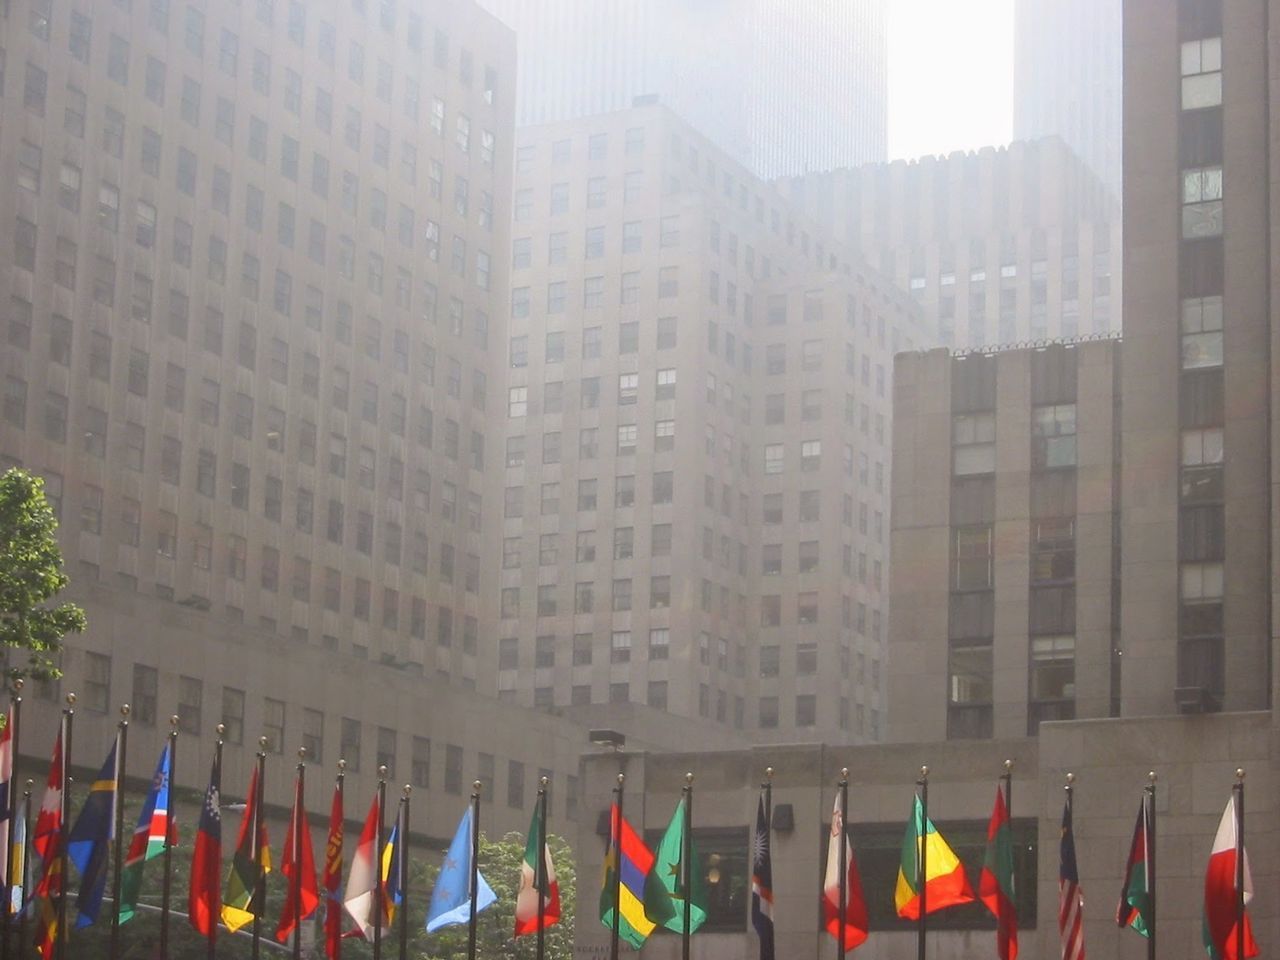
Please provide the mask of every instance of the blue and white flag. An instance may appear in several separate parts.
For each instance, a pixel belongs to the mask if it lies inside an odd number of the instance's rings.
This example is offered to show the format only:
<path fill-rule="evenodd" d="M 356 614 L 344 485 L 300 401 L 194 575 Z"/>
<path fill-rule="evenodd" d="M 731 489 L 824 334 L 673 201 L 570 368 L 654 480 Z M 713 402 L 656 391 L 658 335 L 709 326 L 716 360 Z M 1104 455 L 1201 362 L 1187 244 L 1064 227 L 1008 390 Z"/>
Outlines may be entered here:
<path fill-rule="evenodd" d="M 449 925 L 469 923 L 470 910 L 470 883 L 473 866 L 471 859 L 473 836 L 472 808 L 468 805 L 446 854 L 434 887 L 426 921 L 426 931 L 430 933 Z M 477 894 L 476 912 L 480 912 L 496 901 L 496 895 L 476 868 Z"/>

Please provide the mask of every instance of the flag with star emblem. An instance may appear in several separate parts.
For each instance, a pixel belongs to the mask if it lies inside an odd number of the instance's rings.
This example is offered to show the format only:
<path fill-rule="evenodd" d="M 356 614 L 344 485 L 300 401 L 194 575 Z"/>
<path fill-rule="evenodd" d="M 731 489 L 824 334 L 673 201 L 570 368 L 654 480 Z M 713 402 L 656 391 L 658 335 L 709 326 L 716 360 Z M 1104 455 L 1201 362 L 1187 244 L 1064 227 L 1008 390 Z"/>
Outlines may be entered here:
<path fill-rule="evenodd" d="M 648 919 L 676 933 L 684 933 L 686 898 L 689 903 L 689 934 L 694 933 L 706 921 L 705 899 L 691 839 L 689 843 L 689 863 L 685 862 L 686 832 L 686 800 L 682 797 L 655 853 L 654 866 L 645 884 L 645 912 Z"/>
<path fill-rule="evenodd" d="M 135 915 L 142 880 L 144 863 L 162 854 L 168 841 L 176 844 L 176 828 L 170 804 L 170 745 L 167 741 L 158 763 L 152 783 L 141 810 L 123 865 L 119 911 L 119 923 L 126 922 Z"/>
<path fill-rule="evenodd" d="M 426 930 L 429 934 L 447 925 L 468 923 L 471 901 L 470 890 L 470 879 L 473 867 L 471 858 L 473 823 L 472 810 L 469 805 L 465 811 L 449 847 L 432 892 L 426 923 Z M 477 892 L 476 912 L 480 912 L 496 901 L 496 895 L 483 876 L 476 870 Z"/>
<path fill-rule="evenodd" d="M 342 904 L 340 891 L 344 841 L 343 780 L 339 774 L 332 798 L 323 882 L 325 894 L 325 915 L 324 930 L 326 955 L 332 960 L 340 960 L 342 932 Z"/>
<path fill-rule="evenodd" d="M 751 914 L 752 924 L 758 936 L 760 947 L 759 960 L 774 960 L 774 935 L 771 855 L 769 826 L 763 792 L 758 801 L 757 817 L 752 849 L 752 882 L 751 887 L 752 899 Z"/>
<path fill-rule="evenodd" d="M 215 938 L 221 909 L 220 873 L 221 843 L 220 786 L 220 758 L 215 754 L 209 782 L 203 802 L 192 861 L 189 894 L 189 922 L 195 930 L 210 939 Z"/>

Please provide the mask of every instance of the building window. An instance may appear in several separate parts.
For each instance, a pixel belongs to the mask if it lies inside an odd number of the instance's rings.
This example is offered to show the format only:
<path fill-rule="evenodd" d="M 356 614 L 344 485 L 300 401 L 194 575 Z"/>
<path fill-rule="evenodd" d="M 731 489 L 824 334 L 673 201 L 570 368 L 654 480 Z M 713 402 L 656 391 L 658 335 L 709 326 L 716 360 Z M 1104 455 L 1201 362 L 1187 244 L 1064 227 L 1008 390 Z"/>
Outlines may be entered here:
<path fill-rule="evenodd" d="M 1060 404 L 1058 405 L 1040 406 L 1033 409 L 1031 429 L 1032 441 L 1032 468 L 1041 469 L 1076 466 L 1076 404 Z"/>
<path fill-rule="evenodd" d="M 948 739 L 989 738 L 992 734 L 993 667 L 991 643 L 971 644 L 952 643 L 949 652 L 948 679 Z"/>
<path fill-rule="evenodd" d="M 1221 367 L 1223 360 L 1223 302 L 1221 295 L 1183 299 L 1182 304 L 1181 329 L 1182 333 L 1182 369 L 1194 369 L 1209 367 Z"/>
<path fill-rule="evenodd" d="M 995 472 L 995 415 L 990 413 L 957 415 L 953 417 L 953 474 L 966 475 Z"/>
<path fill-rule="evenodd" d="M 1221 236 L 1223 231 L 1223 177 L 1222 166 L 1205 167 L 1182 170 L 1182 239 L 1198 239 L 1209 237 Z"/>
<path fill-rule="evenodd" d="M 1222 105 L 1222 41 L 1221 36 L 1184 42 L 1181 46 L 1181 109 L 1189 110 Z"/>
<path fill-rule="evenodd" d="M 179 730 L 184 733 L 198 735 L 201 731 L 202 696 L 203 682 L 199 679 L 180 675 L 179 684 L 177 714 L 179 718 Z"/>
<path fill-rule="evenodd" d="M 1029 678 L 1028 735 L 1034 736 L 1039 723 L 1046 720 L 1074 719 L 1074 667 L 1075 636 L 1039 636 L 1031 638 Z"/>

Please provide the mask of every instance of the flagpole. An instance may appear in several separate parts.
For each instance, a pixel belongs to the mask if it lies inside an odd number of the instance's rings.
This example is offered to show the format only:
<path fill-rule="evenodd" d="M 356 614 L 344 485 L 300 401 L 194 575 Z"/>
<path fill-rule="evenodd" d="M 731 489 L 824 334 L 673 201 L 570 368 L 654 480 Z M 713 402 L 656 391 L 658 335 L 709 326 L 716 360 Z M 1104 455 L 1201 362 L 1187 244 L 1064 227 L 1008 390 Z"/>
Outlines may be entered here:
<path fill-rule="evenodd" d="M 840 797 L 839 878 L 839 895 L 840 899 L 838 927 L 837 956 L 838 960 L 844 957 L 847 928 L 848 882 L 848 865 L 847 860 L 848 852 L 845 833 L 847 820 L 848 794 L 848 767 L 841 769 L 841 778 L 839 783 Z"/>
<path fill-rule="evenodd" d="M 32 792 L 33 780 L 29 778 L 26 782 L 24 793 L 24 808 L 26 820 L 24 833 L 27 839 L 24 843 L 23 860 L 22 893 L 19 904 L 19 921 L 18 960 L 23 960 L 26 955 L 27 931 L 27 913 L 26 906 L 30 896 L 29 891 L 30 864 L 29 853 L 31 847 L 32 829 L 30 806 L 30 799 Z"/>
<path fill-rule="evenodd" d="M 17 782 L 19 749 L 19 721 L 22 701 L 21 692 L 25 681 L 21 678 L 16 678 L 14 683 L 9 720 L 11 726 L 10 735 L 10 776 L 6 790 L 7 821 L 6 832 L 6 862 L 3 867 L 5 882 L 3 886 L 5 901 L 3 906 L 2 947 L 3 960 L 10 960 L 10 919 L 12 912 L 12 853 L 14 837 L 14 819 L 16 808 L 14 795 Z"/>
<path fill-rule="evenodd" d="M 174 817 L 173 804 L 175 799 L 174 784 L 176 779 L 177 765 L 176 755 L 179 719 L 178 715 L 171 715 L 170 720 L 170 731 L 168 735 L 169 757 L 169 807 L 166 811 L 166 835 L 163 856 L 162 905 L 161 909 L 159 943 L 159 960 L 168 960 L 168 938 L 171 903 L 172 852 L 174 845 L 173 829 Z"/>
<path fill-rule="evenodd" d="M 540 780 L 538 794 L 538 819 L 539 841 L 535 871 L 535 879 L 538 895 L 536 943 L 536 960 L 544 960 L 545 953 L 546 897 L 547 876 L 546 871 L 547 841 L 547 791 L 550 779 L 544 776 Z"/>
<path fill-rule="evenodd" d="M 398 844 L 400 844 L 398 863 L 400 875 L 397 879 L 401 896 L 400 913 L 400 931 L 399 960 L 407 960 L 409 935 L 408 924 L 408 852 L 411 784 L 404 784 L 401 802 L 402 810 Z"/>
<path fill-rule="evenodd" d="M 215 755 L 215 767 L 221 780 L 221 763 L 223 754 L 224 740 L 226 729 L 225 724 L 220 723 L 216 726 Z M 207 960 L 216 960 L 216 945 L 218 926 L 218 917 L 216 913 L 211 916 L 210 931 L 207 940 Z M 221 782 L 217 785 L 218 798 L 220 803 Z"/>
<path fill-rule="evenodd" d="M 261 914 L 264 910 L 265 892 L 265 874 L 263 868 L 259 841 L 263 811 L 264 784 L 267 737 L 261 735 L 258 740 L 257 765 L 257 775 L 255 787 L 255 797 L 246 800 L 253 803 L 253 816 L 250 824 L 254 866 L 255 866 L 254 888 L 250 898 L 250 907 L 253 912 L 251 948 L 251 960 L 259 960 L 261 939 Z"/>
<path fill-rule="evenodd" d="M 292 901 L 293 915 L 295 924 L 292 953 L 293 960 L 301 960 L 302 904 L 302 815 L 302 804 L 305 788 L 306 747 L 300 747 L 297 752 L 298 760 L 296 768 L 297 778 L 293 833 L 292 837 L 295 877 L 291 885 L 293 889 L 289 893 Z"/>
<path fill-rule="evenodd" d="M 618 960 L 620 943 L 620 900 L 622 880 L 621 875 L 621 857 L 620 850 L 622 827 L 625 774 L 621 772 L 617 774 L 617 784 L 614 789 L 616 816 L 615 821 L 612 825 L 612 855 L 614 859 L 614 890 L 611 932 L 610 960 Z"/>
<path fill-rule="evenodd" d="M 916 841 L 918 845 L 916 853 L 919 907 L 918 930 L 918 960 L 926 960 L 927 908 L 927 839 L 929 819 L 928 812 L 928 767 L 922 765 L 917 785 L 920 789 L 921 811 L 921 822 L 916 825 Z"/>
<path fill-rule="evenodd" d="M 345 813 L 345 772 L 347 761 L 341 757 L 338 761 L 338 772 L 335 785 L 339 800 L 340 808 Z M 326 953 L 329 945 L 329 911 L 337 910 L 339 914 L 339 927 L 342 908 L 340 891 L 336 903 L 327 896 L 329 892 L 326 888 L 326 922 L 325 927 Z M 340 935 L 333 943 L 334 951 L 332 960 L 341 960 L 342 939 Z M 328 838 L 326 838 L 326 872 L 328 861 Z M 339 856 L 339 873 L 341 873 L 341 856 Z"/>
<path fill-rule="evenodd" d="M 1156 830 L 1156 814 L 1155 803 L 1157 774 L 1152 770 L 1148 775 L 1148 784 L 1144 791 L 1145 816 L 1147 823 L 1147 848 L 1146 853 L 1150 869 L 1149 884 L 1150 906 L 1150 927 L 1147 942 L 1147 960 L 1156 960 L 1157 910 Z"/>
<path fill-rule="evenodd" d="M 1244 796 L 1244 783 L 1245 773 L 1242 768 L 1237 768 L 1235 775 L 1236 781 L 1233 786 L 1236 825 L 1235 868 L 1236 919 L 1235 928 L 1235 955 L 1240 960 L 1246 957 L 1244 936 L 1245 898 Z"/>
<path fill-rule="evenodd" d="M 682 790 L 684 797 L 684 818 L 681 857 L 681 869 L 683 888 L 682 960 L 690 960 L 692 890 L 692 838 L 693 772 L 688 772 L 685 776 L 685 784 Z"/>
<path fill-rule="evenodd" d="M 373 929 L 374 936 L 372 952 L 373 960 L 381 960 L 382 925 L 386 917 L 384 900 L 385 896 L 385 887 L 382 875 L 382 850 L 384 839 L 384 813 L 386 793 L 386 778 L 389 772 L 385 765 L 380 765 L 378 769 L 378 781 L 376 790 L 377 804 L 377 822 L 373 855 L 374 875 L 374 893 L 371 910 L 375 913 Z"/>
<path fill-rule="evenodd" d="M 472 802 L 472 816 L 470 895 L 468 930 L 468 960 L 475 960 L 477 944 L 477 927 L 479 832 L 480 802 L 483 783 L 476 779 L 473 783 Z"/>
<path fill-rule="evenodd" d="M 69 770 L 72 744 L 72 732 L 76 694 L 72 692 L 66 695 L 66 706 L 63 711 L 65 733 L 61 775 L 62 789 L 60 800 L 60 867 L 59 882 L 58 925 L 55 947 L 56 960 L 65 960 L 65 947 L 69 932 L 66 925 L 67 887 L 69 872 L 69 853 L 68 848 L 69 832 L 68 813 L 70 786 L 67 774 Z"/>
<path fill-rule="evenodd" d="M 112 920 L 108 951 L 109 960 L 117 960 L 119 947 L 119 912 L 122 872 L 124 823 L 123 780 L 127 762 L 127 743 L 131 706 L 127 702 L 120 707 L 121 719 L 118 723 L 118 751 L 116 757 L 114 805 L 114 862 L 112 882 Z"/>

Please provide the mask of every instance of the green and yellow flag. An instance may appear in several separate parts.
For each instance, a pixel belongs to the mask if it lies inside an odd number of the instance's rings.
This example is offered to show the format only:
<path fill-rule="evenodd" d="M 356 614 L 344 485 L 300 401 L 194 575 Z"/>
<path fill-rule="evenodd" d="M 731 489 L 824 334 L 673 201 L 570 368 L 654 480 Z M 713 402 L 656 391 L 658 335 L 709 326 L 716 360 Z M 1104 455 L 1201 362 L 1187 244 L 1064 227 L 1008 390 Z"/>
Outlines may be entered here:
<path fill-rule="evenodd" d="M 263 876 L 271 871 L 271 860 L 265 823 L 258 809 L 258 770 L 255 766 L 252 774 L 231 867 L 225 886 L 221 914 L 224 924 L 233 933 L 262 915 L 264 906 L 258 887 L 259 870 Z"/>
<path fill-rule="evenodd" d="M 920 915 L 920 889 L 927 885 L 927 913 L 973 901 L 974 896 L 962 864 L 931 821 L 925 818 L 920 797 L 915 795 L 913 814 L 906 828 L 901 853 L 901 861 L 895 891 L 895 905 L 899 916 L 905 919 L 918 919 Z M 927 876 L 921 877 L 920 864 L 923 851 Z"/>
<path fill-rule="evenodd" d="M 676 933 L 684 933 L 685 901 L 689 900 L 689 932 L 694 934 L 706 920 L 705 893 L 696 868 L 697 859 L 690 841 L 690 863 L 684 863 L 686 827 L 685 801 L 682 797 L 657 849 L 651 879 L 645 889 L 645 911 L 649 919 Z"/>

